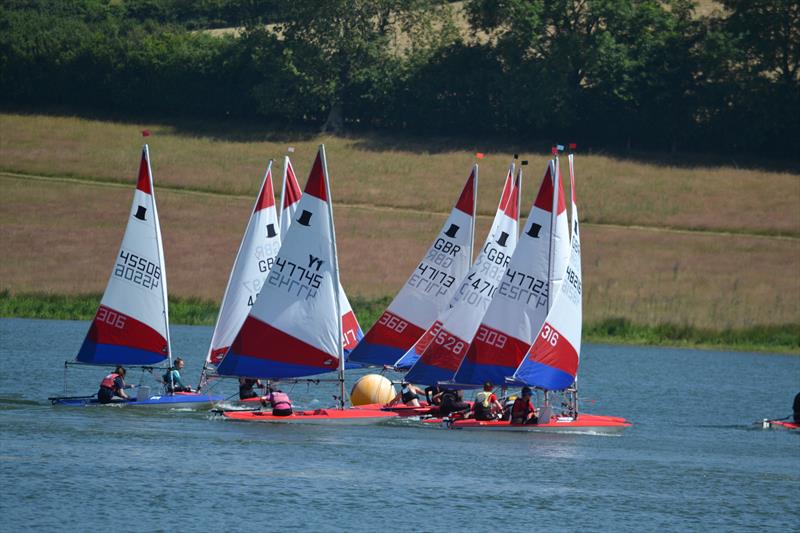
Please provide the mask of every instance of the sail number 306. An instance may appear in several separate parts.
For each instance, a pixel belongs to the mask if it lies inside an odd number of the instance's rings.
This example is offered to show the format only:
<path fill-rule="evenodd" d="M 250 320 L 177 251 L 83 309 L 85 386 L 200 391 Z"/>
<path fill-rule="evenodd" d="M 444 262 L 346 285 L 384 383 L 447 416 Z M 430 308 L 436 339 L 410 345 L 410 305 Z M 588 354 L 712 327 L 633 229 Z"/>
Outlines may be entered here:
<path fill-rule="evenodd" d="M 160 267 L 147 259 L 125 251 L 121 249 L 119 259 L 114 269 L 113 275 L 120 278 L 140 285 L 149 289 L 155 289 L 159 286 L 161 275 Z"/>

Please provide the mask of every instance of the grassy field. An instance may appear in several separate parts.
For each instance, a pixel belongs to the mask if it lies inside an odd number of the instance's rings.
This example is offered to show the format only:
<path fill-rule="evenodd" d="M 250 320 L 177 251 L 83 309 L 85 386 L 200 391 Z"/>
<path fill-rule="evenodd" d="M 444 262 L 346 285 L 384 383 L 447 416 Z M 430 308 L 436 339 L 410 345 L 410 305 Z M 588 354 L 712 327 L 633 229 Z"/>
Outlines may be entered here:
<path fill-rule="evenodd" d="M 446 139 L 418 140 L 383 136 L 355 137 L 312 136 L 261 130 L 251 125 L 218 123 L 132 124 L 94 121 L 78 118 L 0 114 L 3 131 L 0 170 L 58 176 L 75 176 L 94 180 L 132 183 L 137 168 L 143 129 L 149 129 L 154 177 L 158 186 L 250 196 L 257 187 L 269 159 L 274 157 L 279 168 L 289 145 L 297 148 L 292 161 L 302 181 L 309 169 L 318 143 L 326 145 L 335 201 L 342 204 L 393 207 L 441 213 L 450 211 L 478 151 L 488 153 L 480 165 L 479 213 L 493 214 L 507 166 L 515 152 L 530 160 L 523 192 L 524 204 L 530 204 L 549 155 L 548 145 L 504 147 Z M 796 209 L 800 191 L 800 174 L 735 167 L 740 163 L 729 159 L 727 164 L 697 156 L 677 156 L 665 159 L 646 154 L 634 155 L 634 159 L 579 153 L 576 165 L 579 200 L 583 221 L 601 224 L 634 225 L 772 235 L 800 236 L 800 210 Z M 636 159 L 657 161 L 647 164 Z"/>
<path fill-rule="evenodd" d="M 0 148 L 0 220 L 3 257 L 0 261 L 0 290 L 4 290 L 2 313 L 44 316 L 11 304 L 21 294 L 36 294 L 21 300 L 41 301 L 42 295 L 97 295 L 104 289 L 130 204 L 143 128 L 151 129 L 150 144 L 164 239 L 170 292 L 206 323 L 214 319 L 214 302 L 219 301 L 267 158 L 280 158 L 288 145 L 297 147 L 294 159 L 302 182 L 318 142 L 325 142 L 331 169 L 343 284 L 356 304 L 362 323 L 370 324 L 386 296 L 394 294 L 411 272 L 454 202 L 478 148 L 489 152 L 481 164 L 479 216 L 476 240 L 483 241 L 511 153 L 439 139 L 427 142 L 375 137 L 332 138 L 260 132 L 231 126 L 110 123 L 84 119 L 0 114 L 2 137 Z M 762 339 L 795 335 L 786 348 L 797 351 L 800 310 L 800 175 L 790 172 L 738 169 L 733 166 L 673 166 L 595 155 L 578 155 L 576 167 L 583 229 L 584 299 L 588 338 L 716 345 L 776 348 Z M 532 156 L 524 194 L 526 204 L 532 199 L 547 156 Z M 176 304 L 172 319 L 182 320 Z"/>

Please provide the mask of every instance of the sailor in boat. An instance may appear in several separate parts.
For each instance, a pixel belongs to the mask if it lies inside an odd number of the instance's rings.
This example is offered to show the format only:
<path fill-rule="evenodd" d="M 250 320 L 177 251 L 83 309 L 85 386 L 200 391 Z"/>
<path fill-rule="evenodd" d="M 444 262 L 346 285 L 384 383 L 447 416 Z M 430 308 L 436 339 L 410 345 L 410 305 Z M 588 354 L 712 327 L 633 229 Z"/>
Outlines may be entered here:
<path fill-rule="evenodd" d="M 181 380 L 180 370 L 182 370 L 185 365 L 183 359 L 179 357 L 175 361 L 173 367 L 169 368 L 167 372 L 162 377 L 166 389 L 168 393 L 183 392 L 193 392 L 192 388 L 184 385 Z"/>
<path fill-rule="evenodd" d="M 272 405 L 272 416 L 290 416 L 293 412 L 291 402 L 288 395 L 280 390 L 274 390 L 268 387 L 268 394 L 262 398 L 262 405 L 266 407 L 267 402 Z"/>
<path fill-rule="evenodd" d="M 483 387 L 483 390 L 476 395 L 473 407 L 473 415 L 476 420 L 481 420 L 488 421 L 497 419 L 502 415 L 503 407 L 493 392 L 493 384 L 490 382 L 486 382 Z"/>
<path fill-rule="evenodd" d="M 454 416 L 463 418 L 469 412 L 471 407 L 470 404 L 463 400 L 463 390 L 455 390 L 445 389 L 440 395 L 440 410 L 439 412 L 442 417 L 449 417 L 453 418 Z"/>
<path fill-rule="evenodd" d="M 259 379 L 246 378 L 242 377 L 243 378 L 239 378 L 239 399 L 242 400 L 259 397 L 259 395 L 254 389 L 254 387 L 262 388 L 263 390 L 264 386 Z"/>
<path fill-rule="evenodd" d="M 132 400 L 125 392 L 124 389 L 134 387 L 131 385 L 126 385 L 124 379 L 126 372 L 124 367 L 118 366 L 114 371 L 105 376 L 101 382 L 97 395 L 99 402 L 104 404 L 116 402 L 124 402 Z"/>
<path fill-rule="evenodd" d="M 435 405 L 437 406 L 441 404 L 441 398 L 444 391 L 439 385 L 432 385 L 434 386 L 429 386 L 424 389 L 424 393 L 427 401 L 429 405 Z"/>
<path fill-rule="evenodd" d="M 418 396 L 425 393 L 413 384 L 406 382 L 402 382 L 400 391 L 390 403 L 390 405 L 396 405 L 402 402 L 405 405 L 413 407 L 421 407 Z"/>
<path fill-rule="evenodd" d="M 537 424 L 538 420 L 535 408 L 531 400 L 532 395 L 532 391 L 530 387 L 524 386 L 521 391 L 521 395 L 514 402 L 511 409 L 511 424 Z"/>

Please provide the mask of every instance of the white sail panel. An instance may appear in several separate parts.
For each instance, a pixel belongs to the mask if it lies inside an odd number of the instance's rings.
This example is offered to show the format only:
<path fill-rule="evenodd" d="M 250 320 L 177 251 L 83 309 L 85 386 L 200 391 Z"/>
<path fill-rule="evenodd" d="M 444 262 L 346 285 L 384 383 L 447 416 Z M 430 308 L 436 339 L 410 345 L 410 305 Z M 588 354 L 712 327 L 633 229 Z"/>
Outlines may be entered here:
<path fill-rule="evenodd" d="M 558 247 L 551 240 L 566 239 L 568 234 L 567 218 L 561 181 L 552 179 L 558 175 L 555 161 L 550 161 L 536 198 L 520 235 L 518 244 L 490 305 L 479 326 L 473 341 L 454 378 L 458 383 L 475 384 L 486 382 L 501 383 L 514 372 L 530 346 L 544 321 L 551 303 L 549 290 L 554 269 L 551 258 Z"/>
<path fill-rule="evenodd" d="M 437 320 L 395 366 L 402 368 L 413 364 L 406 377 L 409 382 L 431 384 L 452 379 L 470 345 L 515 249 L 518 237 L 518 197 L 520 180 L 513 184 L 513 164 L 508 173 L 498 209 L 488 235 L 476 260 L 460 285 L 449 307 L 442 312 Z"/>
<path fill-rule="evenodd" d="M 281 245 L 274 195 L 271 170 L 272 162 L 270 161 L 259 191 L 258 196 L 243 236 L 224 295 L 207 357 L 207 362 L 216 366 L 230 346 L 256 300 Z"/>
<path fill-rule="evenodd" d="M 466 274 L 471 263 L 478 167 L 475 165 L 461 193 L 459 199 L 436 238 L 416 269 L 388 307 L 351 354 L 350 360 L 375 365 L 390 365 L 396 362 L 424 333 L 442 311 L 447 308 L 461 281 Z"/>
<path fill-rule="evenodd" d="M 569 262 L 563 282 L 547 317 L 533 344 L 513 376 L 516 381 L 548 390 L 562 390 L 573 384 L 577 375 L 581 346 L 582 324 L 582 277 L 580 235 L 578 213 L 575 198 L 573 155 L 569 156 L 572 197 L 571 205 L 572 231 Z"/>

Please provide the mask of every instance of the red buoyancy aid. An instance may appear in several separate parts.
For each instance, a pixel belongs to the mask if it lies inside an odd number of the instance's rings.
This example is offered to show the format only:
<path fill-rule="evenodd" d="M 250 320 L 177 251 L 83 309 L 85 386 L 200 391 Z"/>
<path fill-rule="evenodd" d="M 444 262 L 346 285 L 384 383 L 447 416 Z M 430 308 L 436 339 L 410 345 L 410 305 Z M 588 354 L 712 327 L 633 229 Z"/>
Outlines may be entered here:
<path fill-rule="evenodd" d="M 290 400 L 287 394 L 280 392 L 272 392 L 269 397 L 269 401 L 272 405 L 272 409 L 291 409 L 292 407 Z"/>
<path fill-rule="evenodd" d="M 120 375 L 116 373 L 111 373 L 104 377 L 104 378 L 101 382 L 100 387 L 107 388 L 113 390 L 116 388 L 114 383 L 117 377 L 120 377 Z"/>
<path fill-rule="evenodd" d="M 514 402 L 512 408 L 512 418 L 523 418 L 527 417 L 528 413 L 536 411 L 532 404 L 530 400 L 525 400 L 522 398 L 517 398 Z"/>

